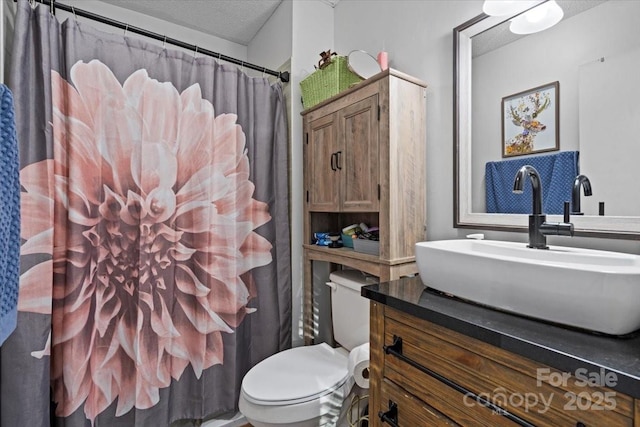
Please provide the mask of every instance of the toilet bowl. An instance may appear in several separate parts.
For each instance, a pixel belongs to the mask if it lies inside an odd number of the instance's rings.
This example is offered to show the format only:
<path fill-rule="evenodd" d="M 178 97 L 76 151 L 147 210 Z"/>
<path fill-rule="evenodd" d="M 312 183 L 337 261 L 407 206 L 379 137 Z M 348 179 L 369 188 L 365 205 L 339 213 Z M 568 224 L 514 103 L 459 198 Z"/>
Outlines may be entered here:
<path fill-rule="evenodd" d="M 354 379 L 348 370 L 349 351 L 359 345 L 368 341 L 369 325 L 369 301 L 360 296 L 360 289 L 363 285 L 377 282 L 377 278 L 366 277 L 359 271 L 350 270 L 331 273 L 329 285 L 332 289 L 332 301 L 334 337 L 343 347 L 333 348 L 326 343 L 289 349 L 271 356 L 254 366 L 244 377 L 239 401 L 239 410 L 254 427 L 306 427 L 335 426 L 340 414 L 344 403 L 354 384 Z"/>
<path fill-rule="evenodd" d="M 250 370 L 243 380 L 239 406 L 240 411 L 254 427 L 287 426 L 310 426 L 333 425 L 340 411 L 344 399 L 349 393 L 354 381 L 347 371 L 348 352 L 341 348 L 333 348 L 325 343 L 316 345 L 294 348 L 279 353 L 261 362 L 260 367 Z"/>

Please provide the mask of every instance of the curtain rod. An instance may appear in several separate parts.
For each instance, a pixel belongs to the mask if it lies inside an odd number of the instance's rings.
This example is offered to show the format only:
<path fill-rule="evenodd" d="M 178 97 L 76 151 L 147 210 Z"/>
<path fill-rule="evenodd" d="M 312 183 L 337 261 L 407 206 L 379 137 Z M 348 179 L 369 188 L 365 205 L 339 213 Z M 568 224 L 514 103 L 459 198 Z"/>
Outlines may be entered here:
<path fill-rule="evenodd" d="M 74 14 L 74 16 L 79 16 L 122 29 L 126 32 L 131 32 L 186 49 L 222 60 L 267 74 L 278 77 L 283 82 L 289 82 L 291 74 L 287 71 L 275 71 L 231 57 L 215 52 L 172 38 L 118 21 L 64 4 L 58 2 L 54 0 L 35 0 L 36 2 L 41 3 L 51 8 L 52 13 L 55 13 L 55 9 L 60 9 Z"/>

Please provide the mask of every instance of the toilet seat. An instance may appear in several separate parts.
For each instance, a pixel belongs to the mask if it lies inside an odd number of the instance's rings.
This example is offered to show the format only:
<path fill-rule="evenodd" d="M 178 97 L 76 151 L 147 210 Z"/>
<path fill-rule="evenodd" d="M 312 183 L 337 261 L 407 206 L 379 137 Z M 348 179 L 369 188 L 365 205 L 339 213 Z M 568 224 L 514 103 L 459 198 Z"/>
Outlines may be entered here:
<path fill-rule="evenodd" d="M 348 352 L 341 348 L 332 348 L 326 343 L 316 345 L 293 348 L 276 354 L 262 361 L 249 371 L 244 378 L 242 384 L 242 394 L 246 400 L 257 405 L 274 406 L 293 405 L 311 401 L 332 393 L 345 385 L 349 377 L 348 368 Z"/>

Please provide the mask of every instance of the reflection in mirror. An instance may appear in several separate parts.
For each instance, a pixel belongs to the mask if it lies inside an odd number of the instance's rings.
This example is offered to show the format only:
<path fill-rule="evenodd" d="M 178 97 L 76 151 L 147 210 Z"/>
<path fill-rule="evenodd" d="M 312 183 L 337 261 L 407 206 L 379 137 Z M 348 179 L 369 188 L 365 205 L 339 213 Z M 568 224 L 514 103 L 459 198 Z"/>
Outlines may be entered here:
<path fill-rule="evenodd" d="M 512 197 L 494 186 L 496 180 L 487 174 L 488 166 L 504 167 L 509 162 L 527 164 L 547 162 L 548 158 L 575 157 L 576 164 L 554 169 L 564 178 L 548 177 L 544 192 L 555 193 L 559 203 L 570 200 L 575 177 L 580 173 L 589 177 L 594 195 L 581 198 L 581 211 L 586 215 L 572 218 L 577 234 L 607 237 L 636 238 L 640 232 L 640 191 L 632 185 L 640 156 L 640 84 L 634 83 L 640 64 L 640 28 L 635 21 L 640 14 L 640 1 L 558 1 L 566 16 L 559 24 L 545 31 L 524 36 L 515 35 L 509 31 L 509 19 L 480 15 L 454 30 L 455 44 L 456 208 L 455 227 L 509 230 L 526 229 L 528 212 L 494 210 L 489 195 Z M 528 119 L 527 125 L 536 124 L 535 130 L 548 139 L 556 129 L 559 151 L 537 150 L 513 157 L 505 156 L 507 136 L 503 137 L 503 120 L 511 119 L 500 103 L 513 100 L 513 95 L 528 91 L 548 85 L 558 81 L 558 123 L 548 116 Z M 513 176 L 503 176 L 503 182 L 513 181 Z M 598 215 L 603 204 L 606 216 Z M 558 213 L 554 208 L 545 213 Z M 529 131 L 523 126 L 523 136 Z"/>

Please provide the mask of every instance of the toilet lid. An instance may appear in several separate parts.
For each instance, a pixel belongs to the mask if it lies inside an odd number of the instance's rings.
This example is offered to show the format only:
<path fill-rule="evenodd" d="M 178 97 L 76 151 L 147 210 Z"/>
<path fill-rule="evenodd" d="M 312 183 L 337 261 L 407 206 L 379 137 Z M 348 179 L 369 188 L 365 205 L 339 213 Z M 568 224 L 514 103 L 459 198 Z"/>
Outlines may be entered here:
<path fill-rule="evenodd" d="M 345 351 L 341 349 L 335 349 L 323 343 L 318 345 L 293 348 L 276 354 L 264 360 L 251 369 L 244 378 L 242 384 L 242 390 L 247 400 L 260 404 L 269 405 L 302 403 L 331 392 L 344 384 L 348 377 L 348 357 Z"/>

